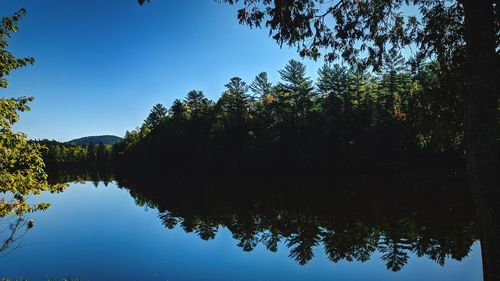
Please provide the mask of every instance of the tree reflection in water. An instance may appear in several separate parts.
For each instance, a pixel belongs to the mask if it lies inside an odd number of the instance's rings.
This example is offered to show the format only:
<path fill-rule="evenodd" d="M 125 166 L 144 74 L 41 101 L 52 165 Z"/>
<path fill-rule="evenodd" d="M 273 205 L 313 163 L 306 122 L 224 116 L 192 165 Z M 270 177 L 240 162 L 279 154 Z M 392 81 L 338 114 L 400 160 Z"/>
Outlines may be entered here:
<path fill-rule="evenodd" d="M 269 177 L 218 176 L 214 175 L 195 176 L 182 174 L 165 176 L 161 178 L 132 176 L 118 173 L 114 176 L 108 171 L 87 172 L 78 174 L 59 173 L 59 180 L 98 181 L 101 175 L 106 182 L 115 179 L 121 188 L 128 189 L 138 205 L 158 208 L 160 221 L 169 229 L 180 227 L 186 232 L 194 232 L 203 240 L 214 239 L 220 228 L 227 228 L 243 251 L 251 251 L 260 245 L 275 253 L 283 245 L 289 252 L 289 257 L 303 265 L 310 261 L 320 246 L 332 262 L 347 261 L 366 262 L 376 253 L 391 271 L 399 271 L 407 264 L 411 254 L 421 257 L 426 257 L 443 266 L 447 258 L 461 260 L 469 254 L 471 247 L 478 238 L 472 202 L 463 176 L 454 173 L 410 174 L 345 175 L 341 178 L 316 175 L 288 175 Z"/>

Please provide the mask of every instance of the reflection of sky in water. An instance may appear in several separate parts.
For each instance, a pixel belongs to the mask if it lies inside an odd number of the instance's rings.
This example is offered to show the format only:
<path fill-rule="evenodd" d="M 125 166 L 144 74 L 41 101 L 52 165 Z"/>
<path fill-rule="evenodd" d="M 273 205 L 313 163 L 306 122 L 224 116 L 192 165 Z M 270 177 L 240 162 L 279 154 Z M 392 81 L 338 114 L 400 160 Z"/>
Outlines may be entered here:
<path fill-rule="evenodd" d="M 244 252 L 237 244 L 227 229 L 220 229 L 214 240 L 204 241 L 194 233 L 185 233 L 179 226 L 170 231 L 164 227 L 157 216 L 157 211 L 136 206 L 126 189 L 119 189 L 113 184 L 106 186 L 100 184 L 97 189 L 89 183 L 73 185 L 63 194 L 43 194 L 35 199 L 52 203 L 52 208 L 29 216 L 35 220 L 35 227 L 27 234 L 20 249 L 0 260 L 0 277 L 26 277 L 30 280 L 41 280 L 49 276 L 53 277 L 78 276 L 85 280 L 271 280 L 460 280 L 482 280 L 482 275 L 479 245 L 475 244 L 470 255 L 460 262 L 448 258 L 444 267 L 425 257 L 417 258 L 412 254 L 408 263 L 400 272 L 387 271 L 384 262 L 380 261 L 380 254 L 375 253 L 367 263 L 345 262 L 333 263 L 327 259 L 321 247 L 315 248 L 315 257 L 304 266 L 300 266 L 296 261 L 288 257 L 289 250 L 280 243 L 277 253 L 271 253 L 261 244 L 251 252 Z"/>

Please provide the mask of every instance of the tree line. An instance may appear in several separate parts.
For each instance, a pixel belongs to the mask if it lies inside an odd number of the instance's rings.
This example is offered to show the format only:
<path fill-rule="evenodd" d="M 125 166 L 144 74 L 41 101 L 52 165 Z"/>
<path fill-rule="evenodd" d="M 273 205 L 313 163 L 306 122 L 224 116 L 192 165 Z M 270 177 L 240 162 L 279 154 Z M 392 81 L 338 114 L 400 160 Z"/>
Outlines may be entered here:
<path fill-rule="evenodd" d="M 462 109 L 463 103 L 458 83 L 449 83 L 460 76 L 460 72 L 454 72 L 452 62 L 446 68 L 436 62 L 426 64 L 416 69 L 409 68 L 400 53 L 390 52 L 384 56 L 384 65 L 380 72 L 370 72 L 353 67 L 347 67 L 337 64 L 326 64 L 319 69 L 316 82 L 308 77 L 305 64 L 291 59 L 284 68 L 278 71 L 281 79 L 276 83 L 270 82 L 266 72 L 259 73 L 250 84 L 237 77 L 231 78 L 217 102 L 210 100 L 199 90 L 191 90 L 184 99 L 176 99 L 169 108 L 161 104 L 155 105 L 142 125 L 136 129 L 127 132 L 122 142 L 114 146 L 113 153 L 117 161 L 127 163 L 151 163 L 158 166 L 187 164 L 193 166 L 216 161 L 227 162 L 231 167 L 234 163 L 260 161 L 268 158 L 318 162 L 336 160 L 353 162 L 395 160 L 407 157 L 410 152 L 418 153 L 423 150 L 445 152 L 461 156 L 463 135 Z"/>
<path fill-rule="evenodd" d="M 98 144 L 92 143 L 84 144 L 64 143 L 53 140 L 40 140 L 32 142 L 37 143 L 43 147 L 41 153 L 45 163 L 50 166 L 65 165 L 86 165 L 90 164 L 97 165 L 95 164 L 104 165 L 112 162 L 112 156 L 113 146 L 108 144 L 104 144 L 101 142 Z"/>

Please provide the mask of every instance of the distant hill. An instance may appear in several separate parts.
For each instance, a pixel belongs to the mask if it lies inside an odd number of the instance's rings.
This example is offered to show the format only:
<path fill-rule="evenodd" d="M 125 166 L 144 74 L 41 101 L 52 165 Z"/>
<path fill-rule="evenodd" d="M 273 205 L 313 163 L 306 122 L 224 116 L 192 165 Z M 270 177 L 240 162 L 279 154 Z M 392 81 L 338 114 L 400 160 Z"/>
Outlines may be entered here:
<path fill-rule="evenodd" d="M 100 136 L 89 136 L 71 140 L 65 143 L 69 144 L 86 145 L 90 143 L 95 144 L 103 143 L 104 144 L 108 144 L 112 145 L 121 141 L 123 139 L 119 137 L 111 135 L 104 135 Z"/>

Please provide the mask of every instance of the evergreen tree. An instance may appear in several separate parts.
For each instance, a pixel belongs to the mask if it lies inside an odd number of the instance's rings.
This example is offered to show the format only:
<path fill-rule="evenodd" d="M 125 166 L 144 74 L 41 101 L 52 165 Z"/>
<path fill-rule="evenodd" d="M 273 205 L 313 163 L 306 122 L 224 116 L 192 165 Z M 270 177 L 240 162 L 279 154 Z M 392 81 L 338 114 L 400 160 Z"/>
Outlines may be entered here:
<path fill-rule="evenodd" d="M 307 77 L 306 70 L 306 66 L 301 62 L 291 59 L 283 70 L 278 70 L 282 81 L 279 85 L 281 86 L 283 103 L 286 104 L 289 102 L 291 103 L 293 117 L 298 117 L 298 120 L 305 118 L 312 106 L 313 91 L 314 89 L 313 84 L 309 77 Z"/>
<path fill-rule="evenodd" d="M 247 95 L 248 87 L 242 79 L 238 77 L 233 77 L 225 86 L 227 90 L 222 95 L 217 104 L 217 112 L 218 118 L 222 120 L 226 136 L 231 136 L 237 139 L 241 139 L 245 138 L 248 129 L 249 113 L 250 103 L 251 99 L 249 95 Z"/>
<path fill-rule="evenodd" d="M 210 104 L 209 100 L 205 97 L 202 91 L 192 90 L 192 91 L 188 92 L 187 96 L 185 100 L 185 104 L 189 112 L 192 119 L 198 119 L 208 112 Z"/>
<path fill-rule="evenodd" d="M 242 79 L 238 77 L 234 77 L 224 86 L 228 89 L 224 93 L 221 98 L 221 104 L 226 112 L 226 117 L 229 121 L 230 125 L 234 127 L 240 124 L 244 124 L 248 117 L 248 112 L 250 101 L 250 97 L 247 95 L 248 87 Z"/>
<path fill-rule="evenodd" d="M 333 65 L 325 64 L 318 70 L 318 80 L 316 84 L 317 88 L 318 88 L 322 103 L 322 109 L 326 114 L 332 126 L 341 126 L 340 121 L 344 120 L 344 114 L 346 111 L 346 106 L 348 102 L 348 81 L 347 69 L 337 64 Z"/>
<path fill-rule="evenodd" d="M 280 83 L 280 84 L 284 90 L 293 93 L 297 92 L 304 88 L 312 88 L 312 82 L 308 76 L 307 78 L 306 70 L 306 66 L 302 63 L 296 60 L 291 59 L 287 64 L 284 69 L 278 71 L 283 82 Z"/>
<path fill-rule="evenodd" d="M 395 114 L 396 99 L 400 98 L 402 93 L 404 90 L 403 80 L 405 76 L 403 72 L 405 71 L 405 63 L 404 59 L 401 54 L 394 49 L 391 49 L 388 53 L 384 54 L 383 59 L 384 63 L 381 69 L 382 75 L 381 86 L 380 99 L 382 99 L 385 113 L 390 116 L 385 116 L 386 122 L 392 118 Z"/>
<path fill-rule="evenodd" d="M 350 73 L 349 78 L 349 92 L 350 108 L 351 114 L 349 117 L 352 127 L 357 127 L 360 132 L 368 122 L 370 98 L 369 85 L 369 76 L 364 70 L 360 69 L 356 69 Z"/>
<path fill-rule="evenodd" d="M 268 95 L 270 95 L 272 89 L 272 85 L 273 84 L 268 81 L 268 76 L 266 72 L 261 72 L 256 76 L 254 80 L 249 86 L 249 88 L 254 94 L 257 97 L 261 99 L 265 99 Z"/>
<path fill-rule="evenodd" d="M 187 113 L 188 115 L 187 109 L 185 103 L 178 99 L 175 99 L 172 105 L 169 110 L 173 120 L 174 120 L 178 123 L 181 122 L 187 118 Z"/>
<path fill-rule="evenodd" d="M 148 130 L 152 130 L 158 126 L 167 116 L 168 110 L 161 104 L 156 104 L 152 109 L 146 120 L 144 122 L 144 127 L 150 129 Z"/>

